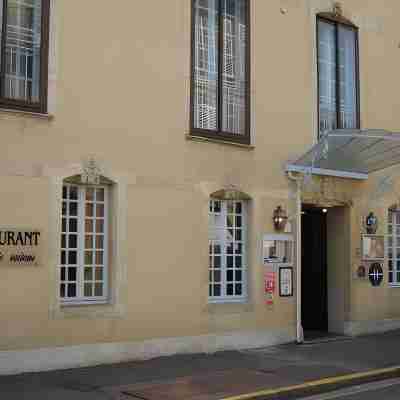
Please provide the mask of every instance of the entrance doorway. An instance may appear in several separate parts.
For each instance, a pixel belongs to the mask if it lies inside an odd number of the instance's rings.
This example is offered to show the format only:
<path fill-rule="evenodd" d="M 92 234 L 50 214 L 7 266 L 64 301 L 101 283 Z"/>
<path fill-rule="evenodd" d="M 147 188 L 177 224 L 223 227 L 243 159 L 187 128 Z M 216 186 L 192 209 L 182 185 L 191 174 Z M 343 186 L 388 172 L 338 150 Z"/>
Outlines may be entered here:
<path fill-rule="evenodd" d="M 312 339 L 317 337 L 326 335 L 328 331 L 328 284 L 327 261 L 327 209 L 303 205 L 302 218 L 302 256 L 301 260 L 302 264 L 301 285 L 301 316 L 305 339 Z"/>

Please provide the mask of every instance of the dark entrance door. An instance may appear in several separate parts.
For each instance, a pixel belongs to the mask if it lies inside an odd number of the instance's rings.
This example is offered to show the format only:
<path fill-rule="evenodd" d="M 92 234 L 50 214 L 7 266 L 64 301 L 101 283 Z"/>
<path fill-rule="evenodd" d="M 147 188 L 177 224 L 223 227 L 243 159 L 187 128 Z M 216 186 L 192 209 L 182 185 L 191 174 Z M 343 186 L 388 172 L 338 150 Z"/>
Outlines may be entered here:
<path fill-rule="evenodd" d="M 301 309 L 302 319 L 302 324 L 304 331 L 324 332 L 328 331 L 327 300 L 327 219 L 323 209 L 303 206 L 302 223 L 302 274 L 301 278 L 302 294 L 302 305 Z"/>

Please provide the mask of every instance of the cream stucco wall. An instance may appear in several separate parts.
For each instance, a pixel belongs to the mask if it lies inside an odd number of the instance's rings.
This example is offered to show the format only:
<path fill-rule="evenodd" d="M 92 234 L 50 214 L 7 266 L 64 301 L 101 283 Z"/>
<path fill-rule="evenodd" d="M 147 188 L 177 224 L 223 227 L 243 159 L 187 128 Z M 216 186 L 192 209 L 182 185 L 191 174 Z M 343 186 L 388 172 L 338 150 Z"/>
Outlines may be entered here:
<path fill-rule="evenodd" d="M 284 163 L 301 155 L 316 139 L 316 102 L 315 13 L 330 10 L 333 2 L 325 0 L 251 0 L 251 92 L 252 146 L 246 147 L 189 140 L 190 38 L 190 0 L 152 0 L 123 2 L 117 7 L 97 0 L 74 1 L 53 0 L 48 118 L 0 110 L 0 129 L 3 144 L 0 148 L 1 225 L 17 227 L 35 226 L 44 231 L 46 262 L 36 269 L 1 267 L 0 272 L 0 351 L 10 363 L 11 351 L 108 343 L 138 343 L 165 338 L 183 338 L 174 342 L 156 342 L 151 345 L 177 351 L 256 346 L 295 339 L 295 298 L 275 298 L 274 307 L 266 307 L 260 253 L 260 241 L 263 233 L 273 232 L 271 217 L 274 208 L 282 204 L 293 218 L 295 211 L 295 188 L 284 174 Z M 112 293 L 110 304 L 100 306 L 62 307 L 57 297 L 57 266 L 60 225 L 59 216 L 62 179 L 80 173 L 82 162 L 93 156 L 106 176 L 113 182 L 112 239 Z M 344 13 L 360 27 L 361 115 L 363 127 L 397 129 L 400 123 L 400 106 L 395 85 L 400 54 L 398 20 L 400 4 L 397 0 L 343 0 Z M 231 184 L 250 196 L 248 264 L 249 298 L 245 304 L 208 304 L 207 212 L 209 194 Z M 395 305 L 400 292 L 385 285 L 373 291 L 367 284 L 353 279 L 363 200 L 370 184 L 334 180 L 332 198 L 350 204 L 352 269 L 347 274 L 350 290 L 349 310 L 346 322 L 400 318 L 400 308 Z M 71 366 L 159 353 L 124 349 L 116 359 L 110 356 L 114 350 L 94 348 L 110 357 L 64 362 Z"/>

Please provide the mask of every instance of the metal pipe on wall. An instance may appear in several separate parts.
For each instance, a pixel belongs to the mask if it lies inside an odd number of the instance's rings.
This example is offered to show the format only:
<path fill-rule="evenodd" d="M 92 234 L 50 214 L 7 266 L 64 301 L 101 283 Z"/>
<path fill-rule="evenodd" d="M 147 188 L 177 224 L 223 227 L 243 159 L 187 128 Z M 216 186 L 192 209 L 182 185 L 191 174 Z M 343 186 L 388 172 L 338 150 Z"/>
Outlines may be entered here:
<path fill-rule="evenodd" d="M 302 209 L 301 194 L 301 182 L 303 178 L 294 176 L 292 172 L 287 173 L 289 179 L 296 182 L 296 339 L 297 343 L 302 343 L 304 340 L 304 335 L 302 326 L 301 315 L 301 267 L 302 269 L 301 260 L 301 213 Z"/>

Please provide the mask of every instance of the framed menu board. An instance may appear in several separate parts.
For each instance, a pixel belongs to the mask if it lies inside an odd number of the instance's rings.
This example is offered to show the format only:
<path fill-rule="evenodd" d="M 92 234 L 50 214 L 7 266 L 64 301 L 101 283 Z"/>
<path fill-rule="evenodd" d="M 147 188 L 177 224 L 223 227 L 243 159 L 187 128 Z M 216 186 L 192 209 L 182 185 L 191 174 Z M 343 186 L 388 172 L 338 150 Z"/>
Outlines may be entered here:
<path fill-rule="evenodd" d="M 285 266 L 286 267 L 280 267 L 279 270 L 279 295 L 282 297 L 289 297 L 293 296 L 293 267 L 289 267 Z"/>

